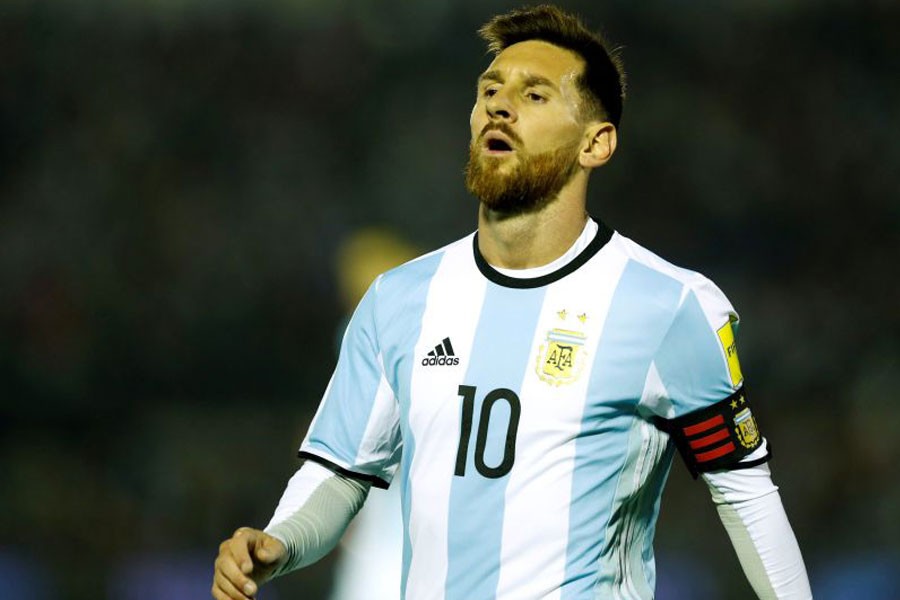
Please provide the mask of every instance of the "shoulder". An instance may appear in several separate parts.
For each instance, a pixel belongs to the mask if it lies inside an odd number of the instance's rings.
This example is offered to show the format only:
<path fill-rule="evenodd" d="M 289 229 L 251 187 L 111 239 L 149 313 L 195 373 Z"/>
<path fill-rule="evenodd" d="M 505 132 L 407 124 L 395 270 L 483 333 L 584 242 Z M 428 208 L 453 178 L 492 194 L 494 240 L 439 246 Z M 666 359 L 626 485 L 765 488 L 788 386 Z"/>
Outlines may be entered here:
<path fill-rule="evenodd" d="M 681 303 L 690 295 L 694 295 L 704 308 L 718 313 L 724 308 L 728 311 L 732 310 L 726 296 L 711 279 L 699 272 L 673 264 L 650 250 L 616 231 L 610 241 L 611 247 L 625 257 L 629 267 L 645 271 L 645 276 L 667 287 L 679 287 Z"/>
<path fill-rule="evenodd" d="M 696 271 L 678 266 L 661 257 L 655 253 L 620 233 L 615 231 L 610 241 L 613 248 L 631 261 L 679 284 L 685 286 L 701 285 L 704 281 L 708 281 L 707 277 Z"/>
<path fill-rule="evenodd" d="M 426 290 L 444 257 L 449 254 L 464 252 L 467 248 L 470 253 L 473 233 L 465 237 L 422 255 L 383 273 L 377 277 L 373 285 L 378 296 L 406 296 L 413 293 Z"/>

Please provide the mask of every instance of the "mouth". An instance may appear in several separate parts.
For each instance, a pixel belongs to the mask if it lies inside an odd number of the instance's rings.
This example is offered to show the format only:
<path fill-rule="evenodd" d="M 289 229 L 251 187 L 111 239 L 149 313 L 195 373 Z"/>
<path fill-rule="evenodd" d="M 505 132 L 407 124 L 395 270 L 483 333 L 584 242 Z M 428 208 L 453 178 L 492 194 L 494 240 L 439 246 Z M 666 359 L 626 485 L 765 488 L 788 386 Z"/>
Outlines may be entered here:
<path fill-rule="evenodd" d="M 509 137 L 501 132 L 495 130 L 487 132 L 484 136 L 483 148 L 486 154 L 494 156 L 501 156 L 511 154 L 514 150 L 512 142 Z"/>

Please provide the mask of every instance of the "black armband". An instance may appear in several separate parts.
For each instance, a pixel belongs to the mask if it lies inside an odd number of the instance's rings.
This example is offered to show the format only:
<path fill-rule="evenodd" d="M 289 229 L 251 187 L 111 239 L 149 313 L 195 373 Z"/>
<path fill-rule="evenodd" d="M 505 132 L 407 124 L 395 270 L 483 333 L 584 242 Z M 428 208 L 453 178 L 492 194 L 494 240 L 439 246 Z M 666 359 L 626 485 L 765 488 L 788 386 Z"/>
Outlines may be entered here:
<path fill-rule="evenodd" d="M 671 420 L 657 419 L 657 426 L 671 435 L 691 474 L 695 478 L 702 472 L 726 469 L 744 468 L 757 465 L 768 460 L 771 454 L 751 463 L 738 463 L 762 444 L 763 439 L 748 405 L 745 391 L 742 387 L 729 397 L 710 406 Z"/>

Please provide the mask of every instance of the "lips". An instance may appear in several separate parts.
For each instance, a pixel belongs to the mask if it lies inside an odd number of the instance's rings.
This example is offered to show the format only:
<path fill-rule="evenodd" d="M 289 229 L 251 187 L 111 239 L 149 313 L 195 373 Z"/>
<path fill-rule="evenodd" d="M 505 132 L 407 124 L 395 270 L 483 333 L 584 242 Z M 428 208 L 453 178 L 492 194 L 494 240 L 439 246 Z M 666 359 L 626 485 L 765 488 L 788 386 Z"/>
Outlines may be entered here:
<path fill-rule="evenodd" d="M 483 142 L 483 146 L 487 154 L 492 155 L 502 155 L 510 153 L 514 151 L 514 142 L 509 136 L 501 131 L 495 129 L 487 132 L 482 136 Z"/>

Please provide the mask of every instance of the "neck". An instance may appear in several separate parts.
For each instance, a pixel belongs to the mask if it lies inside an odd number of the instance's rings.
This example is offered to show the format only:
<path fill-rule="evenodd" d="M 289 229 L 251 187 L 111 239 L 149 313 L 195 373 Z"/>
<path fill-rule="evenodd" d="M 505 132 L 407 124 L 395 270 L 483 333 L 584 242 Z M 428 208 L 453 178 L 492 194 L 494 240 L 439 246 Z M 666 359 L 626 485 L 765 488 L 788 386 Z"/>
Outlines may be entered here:
<path fill-rule="evenodd" d="M 560 193 L 558 197 L 538 212 L 511 216 L 493 211 L 481 203 L 479 211 L 478 236 L 479 251 L 488 263 L 501 268 L 524 269 L 542 266 L 562 256 L 572 245 L 584 229 L 588 216 L 585 209 L 586 181 L 577 176 Z"/>

